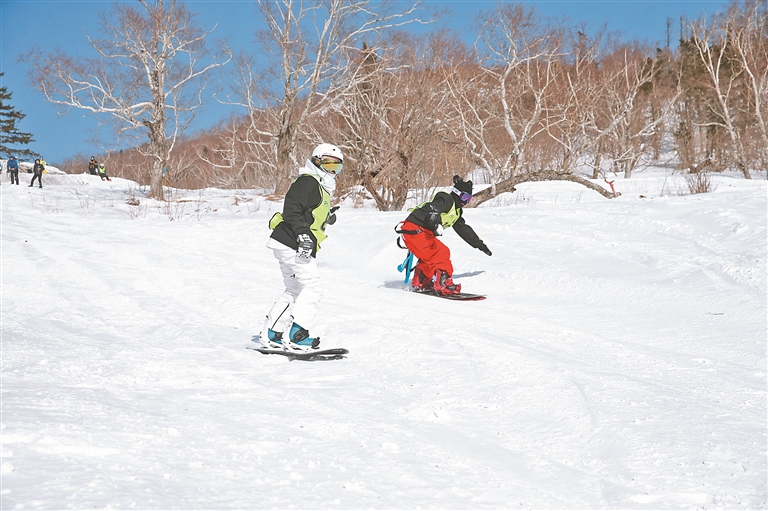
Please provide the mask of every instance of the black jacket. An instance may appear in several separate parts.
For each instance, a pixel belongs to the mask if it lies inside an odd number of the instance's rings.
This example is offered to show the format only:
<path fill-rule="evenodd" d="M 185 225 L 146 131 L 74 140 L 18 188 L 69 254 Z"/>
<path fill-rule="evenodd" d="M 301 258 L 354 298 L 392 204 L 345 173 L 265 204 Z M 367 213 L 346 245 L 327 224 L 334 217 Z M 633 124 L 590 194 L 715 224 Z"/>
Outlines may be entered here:
<path fill-rule="evenodd" d="M 33 173 L 36 175 L 42 175 L 43 173 L 44 167 L 43 165 L 39 163 L 35 163 L 33 167 Z"/>
<path fill-rule="evenodd" d="M 458 211 L 459 217 L 452 227 L 462 239 L 474 248 L 478 248 L 484 244 L 472 228 L 465 221 L 463 217 L 463 211 L 461 203 L 459 199 L 455 194 L 446 192 L 438 192 L 432 201 L 427 203 L 411 212 L 406 220 L 434 232 L 441 223 L 440 214 L 449 212 L 454 205 Z"/>
<path fill-rule="evenodd" d="M 309 234 L 313 241 L 312 257 L 316 256 L 317 239 L 309 228 L 315 220 L 311 212 L 322 203 L 322 195 L 320 191 L 320 185 L 316 179 L 310 175 L 302 174 L 291 185 L 286 195 L 282 215 L 284 220 L 272 231 L 271 238 L 293 249 L 298 249 L 298 243 L 297 238 L 299 234 Z"/>

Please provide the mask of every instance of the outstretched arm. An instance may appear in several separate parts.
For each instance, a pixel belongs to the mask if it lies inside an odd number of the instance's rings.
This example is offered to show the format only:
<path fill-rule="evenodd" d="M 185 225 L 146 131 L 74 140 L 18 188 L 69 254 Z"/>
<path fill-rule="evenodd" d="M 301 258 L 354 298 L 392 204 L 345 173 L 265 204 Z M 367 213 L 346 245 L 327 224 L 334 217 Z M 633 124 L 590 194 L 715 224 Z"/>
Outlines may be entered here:
<path fill-rule="evenodd" d="M 492 253 L 485 243 L 465 221 L 463 217 L 460 217 L 454 225 L 453 228 L 461 238 L 471 246 L 480 250 L 491 257 Z"/>

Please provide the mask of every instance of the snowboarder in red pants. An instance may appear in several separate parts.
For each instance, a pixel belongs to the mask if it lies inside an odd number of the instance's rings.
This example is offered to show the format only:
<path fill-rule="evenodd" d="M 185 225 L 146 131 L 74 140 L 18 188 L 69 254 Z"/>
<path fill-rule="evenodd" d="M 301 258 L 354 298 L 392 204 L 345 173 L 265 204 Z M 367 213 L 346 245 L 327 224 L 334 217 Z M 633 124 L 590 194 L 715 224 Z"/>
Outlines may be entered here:
<path fill-rule="evenodd" d="M 491 256 L 491 251 L 470 226 L 464 221 L 462 208 L 468 204 L 472 197 L 473 181 L 464 181 L 458 176 L 454 176 L 452 189 L 448 192 L 444 191 L 439 192 L 430 200 L 413 209 L 405 221 L 398 227 L 397 232 L 401 234 L 406 247 L 420 260 L 414 269 L 412 286 L 419 290 L 433 289 L 435 293 L 445 295 L 461 293 L 461 285 L 452 282 L 453 268 L 448 247 L 438 239 L 444 229 L 453 227 L 459 236 L 471 246 Z"/>

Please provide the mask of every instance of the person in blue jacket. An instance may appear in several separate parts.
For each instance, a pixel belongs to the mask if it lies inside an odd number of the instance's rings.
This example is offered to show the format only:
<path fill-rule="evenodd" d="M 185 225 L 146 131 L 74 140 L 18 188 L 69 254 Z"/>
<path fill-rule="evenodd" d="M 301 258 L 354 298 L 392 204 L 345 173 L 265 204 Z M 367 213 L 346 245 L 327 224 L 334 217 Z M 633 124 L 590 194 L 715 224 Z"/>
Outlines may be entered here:
<path fill-rule="evenodd" d="M 7 165 L 7 171 L 10 175 L 11 180 L 11 184 L 19 185 L 19 179 L 18 175 L 19 171 L 18 162 L 14 156 L 10 156 Z"/>

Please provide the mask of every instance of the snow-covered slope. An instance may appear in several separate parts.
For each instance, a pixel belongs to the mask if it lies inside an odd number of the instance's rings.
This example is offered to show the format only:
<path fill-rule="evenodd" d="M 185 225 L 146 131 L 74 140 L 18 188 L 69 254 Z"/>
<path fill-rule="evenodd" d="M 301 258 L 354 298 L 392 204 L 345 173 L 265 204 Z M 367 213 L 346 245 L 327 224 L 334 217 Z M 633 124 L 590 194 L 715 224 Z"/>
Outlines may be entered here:
<path fill-rule="evenodd" d="M 447 231 L 458 280 L 466 291 L 488 294 L 486 301 L 459 303 L 406 293 L 396 267 L 406 254 L 396 247 L 393 226 L 406 215 L 343 206 L 318 259 L 326 290 L 313 331 L 326 347 L 348 347 L 347 359 L 328 362 L 295 362 L 245 349 L 281 288 L 278 267 L 266 245 L 269 217 L 282 206 L 250 191 L 175 191 L 172 202 L 163 205 L 143 199 L 142 188 L 118 178 L 108 183 L 91 176 L 48 176 L 42 190 L 2 183 L 2 486 L 1 509 L 360 509 L 512 509 L 753 509 L 766 507 L 766 182 L 718 177 L 714 194 L 680 196 L 680 178 L 649 172 L 615 184 L 624 195 L 612 201 L 570 183 L 534 183 L 464 215 L 494 253 L 490 258 Z"/>

